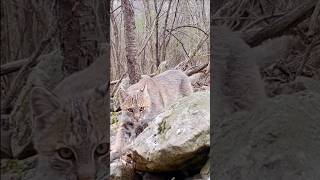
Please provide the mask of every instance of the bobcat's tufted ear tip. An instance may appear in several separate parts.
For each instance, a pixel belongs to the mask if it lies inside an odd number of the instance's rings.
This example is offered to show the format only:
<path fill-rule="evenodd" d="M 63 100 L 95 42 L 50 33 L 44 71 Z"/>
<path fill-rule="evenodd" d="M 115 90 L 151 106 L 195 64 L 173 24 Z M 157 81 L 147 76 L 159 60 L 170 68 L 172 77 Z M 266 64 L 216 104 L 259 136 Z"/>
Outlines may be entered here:
<path fill-rule="evenodd" d="M 144 84 L 146 85 L 142 86 L 144 87 L 139 90 L 142 92 L 143 92 L 147 91 L 148 87 L 147 88 L 147 83 Z"/>
<path fill-rule="evenodd" d="M 147 83 L 146 83 L 142 91 L 142 92 L 144 96 L 145 97 L 149 97 L 149 95 Z"/>

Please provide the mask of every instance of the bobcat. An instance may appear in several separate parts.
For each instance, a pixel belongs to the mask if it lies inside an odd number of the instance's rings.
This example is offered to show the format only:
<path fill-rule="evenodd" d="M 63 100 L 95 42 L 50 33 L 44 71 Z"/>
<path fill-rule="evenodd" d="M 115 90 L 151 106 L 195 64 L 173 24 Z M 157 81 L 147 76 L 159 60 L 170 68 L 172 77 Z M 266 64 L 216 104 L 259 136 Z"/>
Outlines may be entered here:
<path fill-rule="evenodd" d="M 106 118 L 108 115 L 107 106 L 105 101 L 106 95 L 106 90 L 102 90 L 98 88 L 81 87 L 76 90 L 75 86 L 80 87 L 82 78 L 84 76 L 82 71 L 67 78 L 59 84 L 53 93 L 41 87 L 35 87 L 31 92 L 31 97 L 30 101 L 34 127 L 33 142 L 34 146 L 38 153 L 38 164 L 35 179 L 64 180 L 91 180 L 96 179 L 101 176 L 100 172 L 107 174 L 109 158 L 109 125 Z M 95 81 L 96 85 L 105 83 L 107 81 Z M 73 88 L 75 90 L 70 92 Z M 69 79 L 75 80 L 74 82 Z"/>
<path fill-rule="evenodd" d="M 258 105 L 257 102 L 261 102 L 266 98 L 263 81 L 262 81 L 256 58 L 251 56 L 249 52 L 250 48 L 243 40 L 238 33 L 233 32 L 226 27 L 213 27 L 214 37 L 214 48 L 212 52 L 213 58 L 214 58 L 212 70 L 213 74 L 211 74 L 214 86 L 212 91 L 214 99 L 212 104 L 215 110 L 215 116 L 217 120 L 216 122 L 220 121 L 224 116 L 242 110 L 249 110 Z"/>
<path fill-rule="evenodd" d="M 179 70 L 168 70 L 154 77 L 144 77 L 137 83 L 131 86 L 126 90 L 119 90 L 120 101 L 120 105 L 122 112 L 121 119 L 123 122 L 117 132 L 115 144 L 111 149 L 111 161 L 117 158 L 126 151 L 125 145 L 136 137 L 148 124 L 155 116 L 164 111 L 167 107 L 171 105 L 179 98 L 191 94 L 193 91 L 190 80 L 186 74 Z"/>

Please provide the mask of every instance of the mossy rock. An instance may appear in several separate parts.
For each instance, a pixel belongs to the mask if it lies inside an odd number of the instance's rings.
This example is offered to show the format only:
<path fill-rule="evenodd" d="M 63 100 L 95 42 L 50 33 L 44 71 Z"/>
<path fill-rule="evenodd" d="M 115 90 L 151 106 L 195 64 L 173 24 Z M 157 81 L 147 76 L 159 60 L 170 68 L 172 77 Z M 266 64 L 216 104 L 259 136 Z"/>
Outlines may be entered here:
<path fill-rule="evenodd" d="M 319 179 L 320 175 L 320 98 L 320 94 L 306 90 L 293 95 L 282 95 L 269 99 L 254 110 L 250 112 L 241 112 L 233 114 L 225 118 L 222 123 L 216 125 L 214 128 L 216 130 L 212 137 L 215 143 L 211 147 L 211 155 L 214 160 L 211 164 L 214 179 L 265 180 L 273 179 L 292 180 L 304 179 L 313 180 Z"/>
<path fill-rule="evenodd" d="M 176 103 L 163 113 L 156 117 L 142 133 L 137 137 L 133 143 L 132 150 L 135 162 L 136 169 L 149 172 L 155 172 L 172 171 L 193 168 L 199 168 L 199 171 L 207 159 L 210 141 L 209 134 L 210 136 L 210 94 L 208 90 L 203 92 L 196 92 L 189 96 L 182 98 Z"/>

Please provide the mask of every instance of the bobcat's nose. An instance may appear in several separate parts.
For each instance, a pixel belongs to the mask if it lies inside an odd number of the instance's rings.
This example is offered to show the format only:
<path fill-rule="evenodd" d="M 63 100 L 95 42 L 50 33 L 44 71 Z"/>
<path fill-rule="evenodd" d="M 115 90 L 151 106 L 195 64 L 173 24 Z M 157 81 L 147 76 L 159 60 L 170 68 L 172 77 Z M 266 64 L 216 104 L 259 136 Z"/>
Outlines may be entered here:
<path fill-rule="evenodd" d="M 140 117 L 139 115 L 134 115 L 134 119 L 136 122 L 139 121 Z"/>
<path fill-rule="evenodd" d="M 95 180 L 95 168 L 93 164 L 89 163 L 90 164 L 85 164 L 79 167 L 77 175 L 78 175 L 78 176 L 77 180 Z"/>

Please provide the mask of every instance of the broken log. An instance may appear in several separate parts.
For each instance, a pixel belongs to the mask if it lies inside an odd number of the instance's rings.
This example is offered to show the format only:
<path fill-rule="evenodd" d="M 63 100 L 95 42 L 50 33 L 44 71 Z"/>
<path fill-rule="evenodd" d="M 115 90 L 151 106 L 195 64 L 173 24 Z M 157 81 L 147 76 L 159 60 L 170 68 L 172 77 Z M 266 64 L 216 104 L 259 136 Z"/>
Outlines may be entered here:
<path fill-rule="evenodd" d="M 285 15 L 277 20 L 273 23 L 266 27 L 252 34 L 244 34 L 244 40 L 252 47 L 256 46 L 260 44 L 264 41 L 270 38 L 274 38 L 275 37 L 280 36 L 283 31 L 299 23 L 305 19 L 307 17 L 312 14 L 313 10 L 318 2 L 315 0 L 310 0 L 295 9 L 291 12 Z"/>

